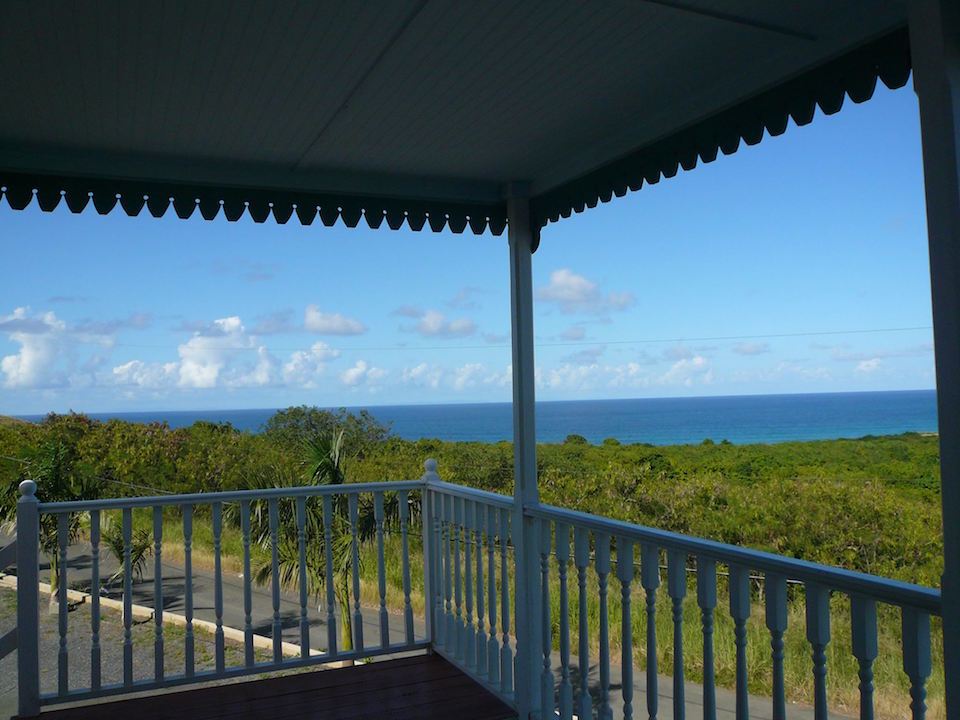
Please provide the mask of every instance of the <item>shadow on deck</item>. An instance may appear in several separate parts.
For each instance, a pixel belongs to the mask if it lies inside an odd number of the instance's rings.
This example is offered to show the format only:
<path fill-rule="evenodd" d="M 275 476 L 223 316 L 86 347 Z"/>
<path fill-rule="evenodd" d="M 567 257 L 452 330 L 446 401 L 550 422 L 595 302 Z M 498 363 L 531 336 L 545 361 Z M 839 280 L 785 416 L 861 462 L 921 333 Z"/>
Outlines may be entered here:
<path fill-rule="evenodd" d="M 315 720 L 393 718 L 480 720 L 504 720 L 515 717 L 514 711 L 472 679 L 437 655 L 419 655 L 341 669 L 318 671 L 117 701 L 49 711 L 41 715 L 42 720 L 101 720 L 105 717 L 120 717 L 147 720 L 175 719 L 182 720 L 301 718 Z"/>

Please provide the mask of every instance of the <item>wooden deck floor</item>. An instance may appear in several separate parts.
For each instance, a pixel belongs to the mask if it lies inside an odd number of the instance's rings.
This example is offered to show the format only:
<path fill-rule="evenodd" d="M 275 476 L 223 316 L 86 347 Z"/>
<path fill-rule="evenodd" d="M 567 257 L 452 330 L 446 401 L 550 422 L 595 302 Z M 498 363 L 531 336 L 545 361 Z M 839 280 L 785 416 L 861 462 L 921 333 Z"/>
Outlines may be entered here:
<path fill-rule="evenodd" d="M 363 664 L 352 668 L 326 670 L 84 706 L 43 712 L 41 720 L 101 720 L 114 717 L 135 720 L 202 720 L 300 718 L 315 720 L 393 718 L 477 720 L 506 720 L 516 716 L 509 707 L 455 667 L 435 654 Z"/>

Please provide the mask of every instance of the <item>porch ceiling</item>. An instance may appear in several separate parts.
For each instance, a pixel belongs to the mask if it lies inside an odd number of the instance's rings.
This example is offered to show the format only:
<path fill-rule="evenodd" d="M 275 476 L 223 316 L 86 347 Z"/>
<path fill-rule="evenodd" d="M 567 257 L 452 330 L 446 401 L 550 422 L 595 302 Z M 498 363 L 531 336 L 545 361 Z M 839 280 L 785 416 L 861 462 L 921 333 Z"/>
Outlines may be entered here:
<path fill-rule="evenodd" d="M 838 111 L 846 95 L 857 102 L 871 97 L 877 77 L 892 88 L 906 83 L 910 67 L 904 0 L 808 0 L 802 3 L 770 3 L 765 0 L 638 0 L 634 2 L 395 0 L 374 3 L 204 2 L 66 4 L 52 1 L 0 3 L 0 188 L 15 209 L 35 200 L 48 210 L 62 198 L 77 212 L 91 200 L 99 212 L 109 212 L 119 202 L 130 215 L 141 212 L 214 215 L 220 211 L 233 220 L 247 210 L 254 219 L 321 221 L 401 226 L 502 231 L 506 221 L 505 198 L 514 182 L 530 196 L 536 226 L 687 168 L 784 130 L 789 116 L 800 125 L 811 120 L 816 104 L 826 113 Z"/>

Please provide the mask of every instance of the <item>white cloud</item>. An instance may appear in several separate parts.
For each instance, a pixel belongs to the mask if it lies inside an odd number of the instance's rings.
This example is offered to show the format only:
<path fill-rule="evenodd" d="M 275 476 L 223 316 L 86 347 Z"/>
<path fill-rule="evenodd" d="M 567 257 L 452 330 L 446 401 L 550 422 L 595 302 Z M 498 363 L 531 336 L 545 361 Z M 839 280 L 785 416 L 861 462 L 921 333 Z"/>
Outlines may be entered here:
<path fill-rule="evenodd" d="M 855 366 L 855 373 L 868 374 L 873 372 L 879 369 L 882 363 L 881 358 L 872 358 L 868 359 L 862 360 Z"/>
<path fill-rule="evenodd" d="M 276 362 L 270 354 L 265 346 L 260 345 L 257 350 L 257 355 L 258 359 L 256 364 L 250 372 L 242 375 L 231 383 L 231 385 L 243 387 L 258 387 L 268 385 L 274 380 L 276 373 Z"/>
<path fill-rule="evenodd" d="M 358 320 L 336 313 L 325 313 L 316 305 L 308 305 L 305 310 L 304 323 L 305 329 L 318 334 L 339 335 L 356 335 L 364 333 L 367 328 Z"/>
<path fill-rule="evenodd" d="M 216 386 L 220 373 L 230 360 L 242 351 L 253 347 L 253 339 L 248 336 L 238 315 L 215 320 L 208 331 L 195 333 L 194 337 L 178 347 L 178 353 L 181 359 L 178 384 L 182 387 L 203 388 L 211 388 Z"/>
<path fill-rule="evenodd" d="M 324 372 L 327 362 L 340 356 L 340 351 L 322 342 L 317 342 L 307 350 L 297 351 L 291 354 L 289 361 L 283 365 L 281 375 L 284 383 L 306 388 L 316 387 L 316 381 Z"/>
<path fill-rule="evenodd" d="M 443 314 L 435 310 L 429 310 L 420 317 L 419 321 L 412 329 L 423 336 L 436 337 L 464 337 L 474 334 L 478 328 L 472 319 L 464 317 L 447 320 Z"/>
<path fill-rule="evenodd" d="M 536 299 L 544 302 L 555 303 L 563 314 L 584 313 L 604 315 L 611 310 L 624 310 L 636 303 L 636 296 L 630 292 L 612 292 L 604 296 L 595 282 L 565 267 L 551 272 L 549 285 L 537 288 L 535 295 Z"/>
<path fill-rule="evenodd" d="M 770 351 L 769 344 L 767 343 L 760 343 L 740 342 L 733 346 L 733 352 L 742 355 L 757 355 L 766 353 Z"/>
<path fill-rule="evenodd" d="M 569 269 L 563 268 L 551 272 L 549 285 L 537 289 L 536 298 L 543 301 L 560 303 L 562 308 L 571 312 L 582 306 L 597 302 L 600 297 L 597 284 L 580 275 L 573 272 Z"/>
<path fill-rule="evenodd" d="M 691 388 L 694 384 L 710 384 L 713 379 L 712 367 L 707 359 L 700 354 L 688 359 L 682 359 L 673 364 L 669 370 L 658 378 L 656 382 L 661 385 L 680 385 Z"/>
<path fill-rule="evenodd" d="M 132 360 L 112 369 L 112 376 L 117 385 L 134 385 L 145 388 L 156 388 L 173 383 L 177 376 L 178 362 L 147 364 L 140 360 Z"/>
<path fill-rule="evenodd" d="M 62 338 L 66 331 L 66 324 L 57 318 L 54 312 L 50 311 L 41 315 L 31 316 L 29 308 L 21 307 L 15 309 L 12 314 L 0 319 L 0 331 L 8 333 L 10 340 L 20 344 L 20 349 L 16 354 L 3 357 L 0 361 L 0 370 L 4 375 L 4 386 L 9 387 L 37 387 L 58 384 L 62 381 L 55 377 L 55 365 L 61 352 Z"/>
<path fill-rule="evenodd" d="M 354 366 L 345 370 L 340 373 L 341 382 L 347 386 L 356 387 L 362 384 L 374 385 L 379 380 L 383 378 L 387 375 L 387 371 L 381 368 L 370 366 L 365 360 L 359 359 Z"/>
<path fill-rule="evenodd" d="M 412 368 L 405 368 L 401 371 L 400 380 L 405 384 L 411 384 L 420 387 L 428 387 L 435 389 L 439 387 L 443 373 L 442 369 L 436 366 L 430 366 L 426 363 L 421 363 Z"/>

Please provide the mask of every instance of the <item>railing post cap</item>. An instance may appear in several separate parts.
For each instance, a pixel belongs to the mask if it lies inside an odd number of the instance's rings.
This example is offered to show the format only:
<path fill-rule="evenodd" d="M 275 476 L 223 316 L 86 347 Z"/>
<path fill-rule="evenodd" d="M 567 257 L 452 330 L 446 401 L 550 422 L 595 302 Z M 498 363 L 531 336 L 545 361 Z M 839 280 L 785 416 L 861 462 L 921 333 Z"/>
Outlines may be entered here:
<path fill-rule="evenodd" d="M 22 497 L 26 498 L 28 497 L 33 498 L 36 492 L 37 486 L 36 482 L 28 479 L 29 480 L 23 480 L 19 485 L 19 490 Z"/>
<path fill-rule="evenodd" d="M 429 457 L 424 463 L 424 468 L 427 473 L 436 474 L 438 468 L 438 464 L 436 460 Z"/>

